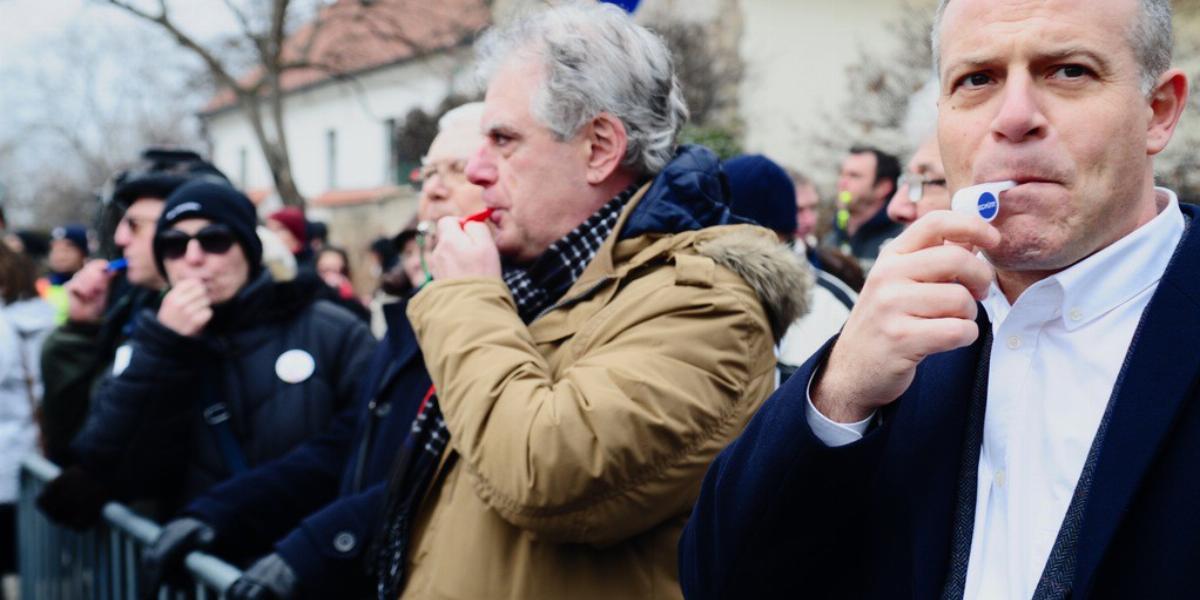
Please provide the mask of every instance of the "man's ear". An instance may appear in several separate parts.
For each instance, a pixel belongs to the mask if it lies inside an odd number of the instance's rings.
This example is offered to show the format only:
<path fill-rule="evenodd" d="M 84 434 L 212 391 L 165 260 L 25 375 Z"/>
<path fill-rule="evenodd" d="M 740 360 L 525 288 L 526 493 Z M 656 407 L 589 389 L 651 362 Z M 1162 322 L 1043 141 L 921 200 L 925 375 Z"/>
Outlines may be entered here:
<path fill-rule="evenodd" d="M 587 160 L 587 182 L 594 185 L 603 182 L 619 168 L 624 158 L 628 142 L 626 129 L 621 121 L 611 114 L 602 112 L 596 116 L 586 128 L 585 137 Z"/>
<path fill-rule="evenodd" d="M 1189 86 L 1186 74 L 1178 69 L 1171 69 L 1162 75 L 1157 86 L 1151 93 L 1149 100 L 1149 107 L 1151 111 L 1151 117 L 1148 125 L 1147 146 L 1148 155 L 1155 155 L 1165 149 L 1173 134 L 1188 100 Z"/>
<path fill-rule="evenodd" d="M 894 194 L 896 190 L 895 183 L 889 179 L 885 178 L 876 182 L 873 187 L 876 198 L 881 198 L 884 204 L 886 204 Z"/>

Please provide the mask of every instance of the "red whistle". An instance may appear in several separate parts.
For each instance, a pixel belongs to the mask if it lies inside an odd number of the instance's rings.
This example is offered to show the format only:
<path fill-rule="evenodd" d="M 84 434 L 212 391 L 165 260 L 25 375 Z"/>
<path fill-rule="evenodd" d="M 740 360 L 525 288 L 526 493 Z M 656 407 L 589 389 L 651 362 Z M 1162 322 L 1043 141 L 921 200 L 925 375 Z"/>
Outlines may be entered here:
<path fill-rule="evenodd" d="M 467 223 L 472 222 L 483 222 L 489 219 L 495 209 L 492 208 L 486 208 L 479 212 L 460 218 L 459 221 L 460 228 L 464 228 Z"/>

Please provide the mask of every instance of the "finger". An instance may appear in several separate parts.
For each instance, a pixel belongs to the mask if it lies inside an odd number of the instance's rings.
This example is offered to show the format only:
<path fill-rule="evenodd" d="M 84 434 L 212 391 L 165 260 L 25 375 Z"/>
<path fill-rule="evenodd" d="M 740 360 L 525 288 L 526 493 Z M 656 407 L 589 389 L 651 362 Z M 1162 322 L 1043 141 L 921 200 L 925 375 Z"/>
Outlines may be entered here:
<path fill-rule="evenodd" d="M 437 225 L 437 231 L 439 240 L 439 244 L 444 241 L 448 245 L 458 245 L 459 243 L 468 239 L 463 227 L 459 226 L 457 218 L 448 216 L 438 220 Z"/>
<path fill-rule="evenodd" d="M 163 304 L 170 306 L 186 306 L 196 295 L 196 291 L 192 286 L 182 285 L 171 288 L 163 299 Z"/>
<path fill-rule="evenodd" d="M 88 263 L 69 280 L 64 285 L 64 289 L 70 290 L 80 290 L 94 287 L 96 283 L 100 278 L 100 274 L 103 273 L 103 265 L 107 261 L 97 260 Z M 104 263 L 99 266 L 95 263 Z"/>
<path fill-rule="evenodd" d="M 902 354 L 915 361 L 919 361 L 931 355 L 967 346 L 974 342 L 979 336 L 978 324 L 973 320 L 957 318 L 933 318 L 931 319 L 907 319 L 903 326 L 907 331 L 899 347 Z"/>
<path fill-rule="evenodd" d="M 193 299 L 184 304 L 180 305 L 179 309 L 182 314 L 189 316 L 189 317 L 209 308 L 209 304 L 200 299 Z"/>
<path fill-rule="evenodd" d="M 211 299 L 207 293 L 202 293 L 188 305 L 197 310 L 210 308 L 212 305 Z"/>
<path fill-rule="evenodd" d="M 175 288 L 163 300 L 163 304 L 182 309 L 195 304 L 205 298 L 204 288 L 199 288 L 187 287 L 185 288 Z"/>
<path fill-rule="evenodd" d="M 906 314 L 922 318 L 957 318 L 974 321 L 977 315 L 978 306 L 970 291 L 962 285 L 954 283 L 918 283 L 896 288 L 903 296 L 896 301 L 896 308 Z"/>
<path fill-rule="evenodd" d="M 901 275 L 914 281 L 930 283 L 955 282 L 965 286 L 976 299 L 985 297 L 995 277 L 994 267 L 968 250 L 956 245 L 944 245 L 924 249 L 896 257 L 895 264 Z"/>
<path fill-rule="evenodd" d="M 997 229 L 985 221 L 976 217 L 941 210 L 931 212 L 915 222 L 899 236 L 886 246 L 886 250 L 895 254 L 907 254 L 926 248 L 944 245 L 947 241 L 987 249 L 992 248 L 1000 243 L 1000 235 Z"/>
<path fill-rule="evenodd" d="M 192 315 L 192 322 L 197 328 L 201 328 L 207 324 L 211 319 L 213 315 L 213 312 L 211 308 L 203 308 Z"/>
<path fill-rule="evenodd" d="M 465 224 L 462 228 L 463 231 L 470 240 L 478 244 L 494 245 L 490 229 L 486 224 L 476 221 L 472 221 Z"/>
<path fill-rule="evenodd" d="M 101 259 L 94 259 L 87 262 L 81 272 L 96 273 L 103 273 L 109 264 L 107 260 Z"/>
<path fill-rule="evenodd" d="M 176 286 L 172 288 L 172 293 L 176 294 L 176 298 L 182 300 L 189 300 L 206 293 L 204 283 L 198 279 L 186 279 L 179 282 Z"/>

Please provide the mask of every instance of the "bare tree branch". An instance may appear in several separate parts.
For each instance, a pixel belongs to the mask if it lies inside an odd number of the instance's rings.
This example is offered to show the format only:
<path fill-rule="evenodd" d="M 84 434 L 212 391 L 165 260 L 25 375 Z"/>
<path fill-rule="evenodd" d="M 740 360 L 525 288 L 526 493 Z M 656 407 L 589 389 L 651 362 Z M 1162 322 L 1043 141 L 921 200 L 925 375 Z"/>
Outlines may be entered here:
<path fill-rule="evenodd" d="M 374 54 L 362 43 L 364 39 L 390 44 L 398 56 L 421 56 L 432 50 L 453 46 L 473 32 L 464 23 L 472 21 L 435 3 L 405 0 L 366 4 L 346 1 L 318 7 L 312 18 L 289 37 L 288 32 L 289 15 L 294 15 L 297 3 L 290 0 L 262 0 L 266 26 L 233 0 L 223 0 L 242 30 L 230 47 L 252 49 L 256 59 L 248 75 L 236 76 L 229 57 L 220 55 L 220 47 L 205 46 L 182 30 L 168 15 L 166 0 L 158 0 L 159 14 L 153 14 L 132 4 L 132 0 L 101 0 L 162 29 L 180 45 L 199 57 L 221 89 L 230 95 L 251 126 L 280 196 L 288 204 L 303 204 L 292 175 L 285 118 L 285 98 L 296 81 L 311 81 L 309 69 L 332 79 L 343 80 L 351 73 L 373 65 Z M 346 25 L 335 40 L 325 37 L 335 22 Z M 490 11 L 491 0 L 477 0 L 479 5 L 469 5 L 472 10 Z"/>
<path fill-rule="evenodd" d="M 233 0 L 223 0 L 226 7 L 232 13 L 239 24 L 244 36 L 254 41 L 256 46 L 258 46 L 261 52 L 261 36 L 257 35 L 252 24 L 250 23 L 249 18 L 241 9 L 237 7 Z"/>
<path fill-rule="evenodd" d="M 164 29 L 182 46 L 194 52 L 206 65 L 221 84 L 234 88 L 238 85 L 236 80 L 221 61 L 198 42 L 177 27 L 169 18 L 166 4 L 166 0 L 159 0 L 161 11 L 159 15 L 152 15 L 122 0 L 105 0 L 111 5 L 121 9 L 137 17 L 155 24 Z"/>

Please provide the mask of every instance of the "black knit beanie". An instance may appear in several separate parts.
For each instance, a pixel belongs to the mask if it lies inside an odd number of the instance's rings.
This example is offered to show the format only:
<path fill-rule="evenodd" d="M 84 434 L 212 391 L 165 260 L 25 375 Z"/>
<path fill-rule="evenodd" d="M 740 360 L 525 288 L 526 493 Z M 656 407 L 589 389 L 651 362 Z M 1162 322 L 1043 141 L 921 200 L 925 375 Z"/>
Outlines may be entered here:
<path fill-rule="evenodd" d="M 203 218 L 228 227 L 243 250 L 252 276 L 257 273 L 261 265 L 262 245 L 256 233 L 257 218 L 254 206 L 247 197 L 229 185 L 205 180 L 196 180 L 180 186 L 167 197 L 163 211 L 158 222 L 154 244 L 154 255 L 159 271 L 165 276 L 159 234 L 178 221 L 191 218 Z"/>

